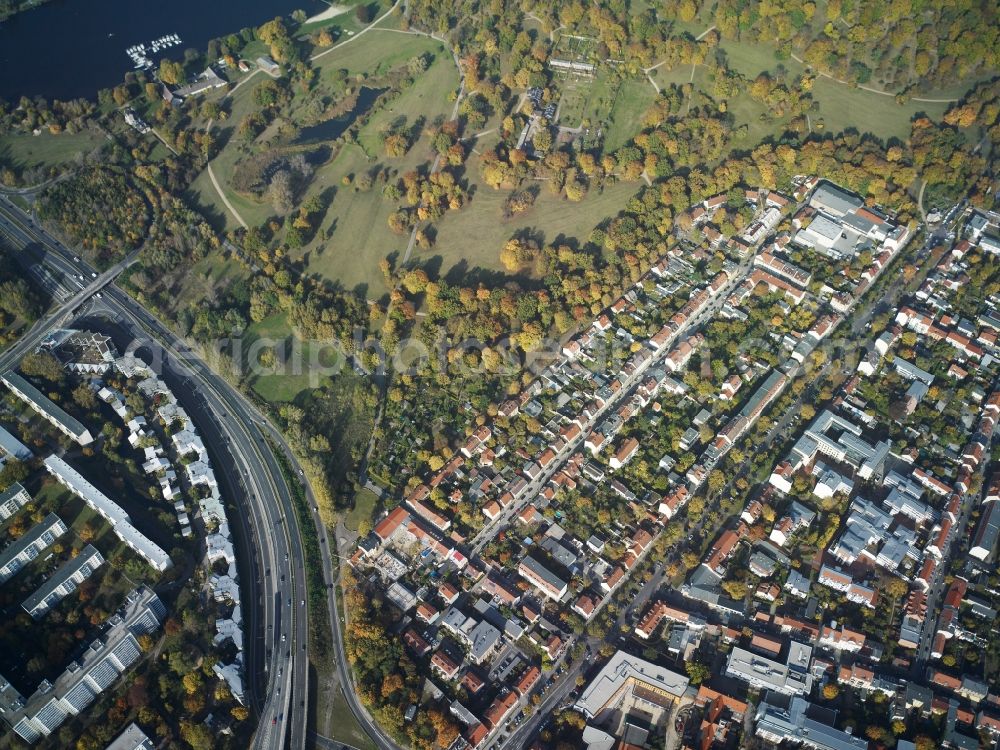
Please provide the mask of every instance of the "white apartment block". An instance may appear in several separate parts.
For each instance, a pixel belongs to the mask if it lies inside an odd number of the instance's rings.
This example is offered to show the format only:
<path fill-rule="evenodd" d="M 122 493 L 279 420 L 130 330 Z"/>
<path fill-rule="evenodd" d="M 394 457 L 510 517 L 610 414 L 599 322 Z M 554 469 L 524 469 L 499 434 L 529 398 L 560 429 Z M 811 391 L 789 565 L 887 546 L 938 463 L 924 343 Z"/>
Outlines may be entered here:
<path fill-rule="evenodd" d="M 6 581 L 34 559 L 60 536 L 67 531 L 67 526 L 56 514 L 50 513 L 47 517 L 10 545 L 0 555 L 0 584 Z"/>
<path fill-rule="evenodd" d="M 31 500 L 31 496 L 23 486 L 16 482 L 0 494 L 0 521 L 4 521 L 10 518 L 19 510 Z"/>
<path fill-rule="evenodd" d="M 119 506 L 102 493 L 62 459 L 54 455 L 45 459 L 45 467 L 58 481 L 83 500 L 109 523 L 117 536 L 131 549 L 157 571 L 162 572 L 172 567 L 172 561 L 164 550 L 134 527 L 128 514 Z"/>
<path fill-rule="evenodd" d="M 43 617 L 64 598 L 72 593 L 104 563 L 104 559 L 98 550 L 91 545 L 87 545 L 76 557 L 68 561 L 52 574 L 44 584 L 22 603 L 22 608 L 36 620 Z"/>

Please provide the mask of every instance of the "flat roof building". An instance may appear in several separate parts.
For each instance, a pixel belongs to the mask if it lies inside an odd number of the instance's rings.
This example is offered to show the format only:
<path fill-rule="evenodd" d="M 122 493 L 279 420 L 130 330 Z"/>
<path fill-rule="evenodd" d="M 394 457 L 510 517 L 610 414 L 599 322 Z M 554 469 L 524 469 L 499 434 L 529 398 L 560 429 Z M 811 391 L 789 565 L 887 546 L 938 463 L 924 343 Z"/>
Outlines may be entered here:
<path fill-rule="evenodd" d="M 136 723 L 131 723 L 118 737 L 109 744 L 105 750 L 154 750 L 155 745 Z"/>
<path fill-rule="evenodd" d="M 34 559 L 60 536 L 68 530 L 66 525 L 55 513 L 50 513 L 41 522 L 37 524 L 21 537 L 9 545 L 0 555 L 0 583 L 5 582 Z"/>
<path fill-rule="evenodd" d="M 868 744 L 867 740 L 835 728 L 832 724 L 836 717 L 835 712 L 817 707 L 800 697 L 785 697 L 769 692 L 759 705 L 755 718 L 755 733 L 760 737 L 776 745 L 787 742 L 817 750 L 867 750 Z M 824 722 L 820 718 L 828 719 L 830 723 Z"/>
<path fill-rule="evenodd" d="M 17 712 L 4 717 L 13 726 L 15 733 L 30 744 L 52 734 L 69 717 L 77 715 L 89 706 L 137 662 L 142 654 L 137 637 L 156 631 L 166 615 L 165 607 L 152 590 L 141 588 L 130 594 L 122 608 L 108 619 L 103 633 L 91 643 L 78 660 L 72 662 L 54 683 L 43 681 L 37 690 Z"/>
<path fill-rule="evenodd" d="M 687 677 L 622 651 L 618 651 L 591 681 L 580 696 L 575 705 L 586 717 L 599 723 L 608 712 L 616 709 L 630 696 L 662 708 L 670 705 L 683 695 L 690 683 Z"/>
<path fill-rule="evenodd" d="M 86 502 L 88 506 L 100 514 L 111 526 L 117 536 L 129 547 L 156 570 L 162 572 L 173 566 L 167 553 L 151 540 L 134 527 L 128 514 L 119 506 L 102 493 L 62 459 L 53 455 L 45 459 L 45 467 L 58 481 Z"/>
<path fill-rule="evenodd" d="M 789 458 L 793 471 L 804 465 L 812 463 L 818 453 L 829 457 L 836 461 L 851 464 L 857 471 L 858 477 L 867 480 L 875 476 L 881 476 L 891 445 L 884 440 L 871 445 L 861 437 L 862 429 L 850 421 L 828 410 L 824 410 L 813 421 L 794 445 Z"/>
<path fill-rule="evenodd" d="M 841 218 L 863 206 L 864 202 L 861 198 L 829 182 L 823 182 L 815 190 L 809 201 L 809 206 L 822 211 L 836 218 Z"/>
<path fill-rule="evenodd" d="M 0 376 L 0 380 L 16 395 L 27 403 L 38 413 L 61 432 L 81 445 L 87 445 L 93 442 L 93 438 L 85 426 L 78 420 L 70 415 L 16 372 L 8 371 Z"/>
<path fill-rule="evenodd" d="M 64 598 L 73 592 L 84 581 L 88 578 L 104 563 L 104 559 L 98 550 L 91 545 L 87 545 L 76 557 L 66 562 L 47 579 L 45 583 L 22 603 L 22 607 L 36 620 L 41 618 Z"/>
<path fill-rule="evenodd" d="M 792 641 L 787 661 L 783 664 L 738 647 L 733 649 L 727 662 L 726 672 L 727 676 L 739 679 L 758 689 L 771 690 L 784 695 L 797 695 L 808 694 L 812 687 L 812 676 L 808 670 L 812 652 L 812 647 Z"/>

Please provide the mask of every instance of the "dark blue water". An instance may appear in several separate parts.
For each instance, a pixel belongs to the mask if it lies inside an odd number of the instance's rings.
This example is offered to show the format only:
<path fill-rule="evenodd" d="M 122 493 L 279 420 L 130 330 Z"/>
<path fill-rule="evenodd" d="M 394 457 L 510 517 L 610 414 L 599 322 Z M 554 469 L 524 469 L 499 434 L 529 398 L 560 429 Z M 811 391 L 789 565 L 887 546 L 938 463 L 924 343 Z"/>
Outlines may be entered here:
<path fill-rule="evenodd" d="M 77 0 L 53 0 L 44 5 L 16 15 L 0 24 L 0 97 L 13 102 L 23 95 L 65 100 L 83 97 L 94 99 L 98 89 L 111 87 L 121 82 L 126 72 L 135 68 L 125 49 L 172 33 L 180 36 L 182 44 L 162 51 L 154 60 L 163 55 L 180 60 L 185 49 L 192 48 L 204 52 L 208 40 L 258 25 L 277 16 L 286 16 L 299 7 L 311 16 L 327 7 L 318 0 Z"/>

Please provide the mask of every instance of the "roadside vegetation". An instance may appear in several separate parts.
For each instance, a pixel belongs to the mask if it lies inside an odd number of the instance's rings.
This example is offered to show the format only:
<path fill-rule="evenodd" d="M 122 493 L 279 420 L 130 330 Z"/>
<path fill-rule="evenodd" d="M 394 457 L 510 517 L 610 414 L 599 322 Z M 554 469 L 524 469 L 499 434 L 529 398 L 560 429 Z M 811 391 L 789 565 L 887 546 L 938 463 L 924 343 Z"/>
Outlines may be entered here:
<path fill-rule="evenodd" d="M 958 13 L 945 2 L 927 2 L 915 19 L 884 3 L 694 3 L 630 12 L 615 3 L 535 4 L 530 19 L 517 5 L 415 0 L 376 27 L 359 18 L 311 28 L 283 18 L 212 42 L 203 60 L 165 64 L 160 77 L 182 83 L 206 60 L 225 59 L 230 88 L 172 107 L 142 73 L 99 97 L 109 111 L 127 103 L 152 125 L 163 142 L 133 131 L 87 102 L 0 107 L 0 181 L 29 185 L 59 172 L 79 146 L 30 162 L 21 141 L 39 127 L 53 140 L 102 124 L 114 135 L 103 170 L 83 168 L 42 195 L 42 215 L 110 262 L 139 247 L 139 264 L 126 275 L 124 287 L 181 333 L 204 346 L 243 335 L 318 346 L 336 342 L 357 367 L 375 365 L 374 342 L 394 356 L 410 336 L 443 355 L 415 361 L 407 373 L 390 373 L 381 423 L 374 425 L 380 392 L 349 367 L 314 384 L 277 373 L 246 377 L 228 347 L 214 363 L 264 403 L 302 463 L 326 525 L 355 502 L 352 529 L 369 529 L 374 508 L 392 507 L 429 472 L 442 467 L 477 426 L 532 380 L 523 367 L 557 340 L 579 329 L 631 287 L 692 228 L 686 211 L 709 196 L 730 193 L 736 202 L 747 186 L 786 190 L 795 174 L 822 174 L 915 224 L 923 209 L 967 198 L 978 207 L 996 206 L 994 143 L 1000 139 L 995 8 Z M 447 744 L 456 731 L 450 717 L 420 713 L 416 725 L 401 722 L 421 683 L 377 605 L 347 578 L 348 650 L 367 706 L 394 735 L 425 747 Z M 367 476 L 385 492 L 383 503 L 358 494 L 360 465 L 372 433 L 375 441 Z M 267 53 L 281 66 L 279 74 L 240 70 L 237 62 Z M 552 60 L 594 66 L 586 75 L 568 74 Z M 742 227 L 739 211 L 725 211 L 723 234 Z M 722 257 L 699 258 L 699 272 L 716 272 Z M 714 331 L 721 348 L 738 332 Z M 143 207 L 126 201 L 126 193 L 145 196 Z M 366 35 L 356 44 L 338 28 Z M 472 338 L 478 347 L 447 349 Z M 74 225 L 81 213 L 98 225 Z M 302 532 L 313 528 L 305 507 Z"/>

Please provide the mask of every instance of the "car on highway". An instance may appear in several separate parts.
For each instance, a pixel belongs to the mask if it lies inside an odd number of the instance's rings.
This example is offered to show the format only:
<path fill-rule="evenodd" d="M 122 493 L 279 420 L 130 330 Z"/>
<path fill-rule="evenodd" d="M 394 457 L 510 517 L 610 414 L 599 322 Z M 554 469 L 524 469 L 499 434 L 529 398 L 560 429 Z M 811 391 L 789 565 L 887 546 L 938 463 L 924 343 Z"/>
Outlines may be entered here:
<path fill-rule="evenodd" d="M 281 636 L 281 640 L 282 642 L 286 642 L 287 638 L 286 639 L 286 634 L 283 633 Z"/>

